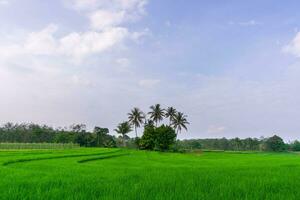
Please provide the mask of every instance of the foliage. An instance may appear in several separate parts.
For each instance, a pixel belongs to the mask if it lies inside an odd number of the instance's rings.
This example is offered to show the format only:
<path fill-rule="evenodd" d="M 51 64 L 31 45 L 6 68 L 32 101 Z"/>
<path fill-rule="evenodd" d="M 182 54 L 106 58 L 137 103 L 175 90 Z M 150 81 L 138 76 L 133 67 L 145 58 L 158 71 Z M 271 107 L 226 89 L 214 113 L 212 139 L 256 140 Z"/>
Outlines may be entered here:
<path fill-rule="evenodd" d="M 193 139 L 187 140 L 177 141 L 177 148 L 181 149 L 190 150 L 197 149 L 218 150 L 239 151 L 259 151 L 260 149 L 260 145 L 265 142 L 255 138 L 249 138 L 243 139 L 237 138 L 229 139 L 225 138 L 221 138 L 219 139 Z"/>
<path fill-rule="evenodd" d="M 121 134 L 121 135 L 124 139 L 128 133 L 132 131 L 131 124 L 130 126 L 129 122 L 123 122 L 119 124 L 115 130 L 115 132 L 118 132 L 116 133 Z"/>
<path fill-rule="evenodd" d="M 168 107 L 166 110 L 165 115 L 165 117 L 169 119 L 169 125 L 171 125 L 174 120 L 175 117 L 177 113 L 177 110 L 176 109 L 172 107 Z"/>
<path fill-rule="evenodd" d="M 132 130 L 131 126 L 129 122 L 123 122 L 119 124 L 115 130 L 115 132 L 116 132 L 121 135 L 123 142 L 123 146 L 125 146 L 125 143 L 127 136 L 128 138 L 127 134 L 132 131 Z"/>
<path fill-rule="evenodd" d="M 181 132 L 182 128 L 186 130 L 187 130 L 187 126 L 189 123 L 187 120 L 187 116 L 185 115 L 181 112 L 177 112 L 175 116 L 174 117 L 172 124 L 172 126 L 177 130 L 177 134 L 179 132 Z"/>
<path fill-rule="evenodd" d="M 187 140 L 179 141 L 179 139 L 176 143 L 176 151 L 184 150 L 188 150 L 201 149 L 202 147 L 202 146 L 201 142 L 197 139 L 188 139 L 190 140 Z"/>
<path fill-rule="evenodd" d="M 136 137 L 138 137 L 137 134 L 137 128 L 138 128 L 144 123 L 145 115 L 139 108 L 136 107 L 132 109 L 130 113 L 128 113 L 128 117 L 129 121 L 134 127 L 136 135 Z"/>
<path fill-rule="evenodd" d="M 94 135 L 96 135 L 96 146 L 101 147 L 116 147 L 116 143 L 114 137 L 108 134 L 109 133 L 109 129 L 105 128 L 95 127 L 94 130 Z"/>
<path fill-rule="evenodd" d="M 145 126 L 143 135 L 140 141 L 140 143 L 139 145 L 141 149 L 152 150 L 156 149 L 155 148 L 156 142 L 156 136 L 155 127 L 151 125 L 147 125 L 149 126 Z"/>
<path fill-rule="evenodd" d="M 155 128 L 156 136 L 156 140 L 155 147 L 156 149 L 161 151 L 165 151 L 170 149 L 172 145 L 174 145 L 176 141 L 176 138 L 177 134 L 176 134 L 174 129 L 169 126 L 162 125 L 161 127 Z"/>
<path fill-rule="evenodd" d="M 267 150 L 272 151 L 281 151 L 285 150 L 285 144 L 283 140 L 283 139 L 276 135 L 275 135 L 271 137 L 266 140 L 265 142 Z"/>
<path fill-rule="evenodd" d="M 5 123 L 0 129 L 0 143 L 70 143 L 79 144 L 80 146 L 93 147 L 115 147 L 116 145 L 115 138 L 107 133 L 110 131 L 106 128 L 95 127 L 94 132 L 90 132 L 86 130 L 86 126 L 83 124 L 77 124 L 73 125 L 69 128 L 61 128 L 55 129 L 51 127 L 44 125 L 32 124 L 21 124 Z"/>
<path fill-rule="evenodd" d="M 150 115 L 150 118 L 154 123 L 155 121 L 156 127 L 161 120 L 162 122 L 164 115 L 165 117 L 164 109 L 162 109 L 160 104 L 155 104 L 157 105 L 150 106 L 151 111 L 147 113 Z"/>
<path fill-rule="evenodd" d="M 292 143 L 290 145 L 292 151 L 300 151 L 300 142 L 297 140 Z"/>
<path fill-rule="evenodd" d="M 161 125 L 163 126 L 158 127 L 150 126 L 146 126 L 142 137 L 140 142 L 140 146 L 142 149 L 153 150 L 165 151 L 170 149 L 171 146 L 175 143 L 176 139 L 176 134 L 174 129 L 169 126 Z"/>

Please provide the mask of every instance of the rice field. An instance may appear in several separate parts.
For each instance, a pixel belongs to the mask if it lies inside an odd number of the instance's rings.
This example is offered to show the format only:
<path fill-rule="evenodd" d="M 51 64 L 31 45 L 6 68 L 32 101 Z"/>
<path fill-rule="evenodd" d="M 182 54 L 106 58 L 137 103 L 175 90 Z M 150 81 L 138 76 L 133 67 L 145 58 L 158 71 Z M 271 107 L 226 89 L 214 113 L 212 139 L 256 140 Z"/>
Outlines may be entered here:
<path fill-rule="evenodd" d="M 70 143 L 0 143 L 0 149 L 66 149 L 79 148 L 79 146 L 78 144 Z"/>
<path fill-rule="evenodd" d="M 21 150 L 0 150 L 0 199 L 112 199 L 135 199 L 140 200 L 147 199 L 173 199 L 254 199 L 300 199 L 300 155 L 293 153 L 215 152 L 207 152 L 191 154 L 163 153 L 119 149 L 83 148 L 70 149 L 32 150 L 27 149 Z"/>

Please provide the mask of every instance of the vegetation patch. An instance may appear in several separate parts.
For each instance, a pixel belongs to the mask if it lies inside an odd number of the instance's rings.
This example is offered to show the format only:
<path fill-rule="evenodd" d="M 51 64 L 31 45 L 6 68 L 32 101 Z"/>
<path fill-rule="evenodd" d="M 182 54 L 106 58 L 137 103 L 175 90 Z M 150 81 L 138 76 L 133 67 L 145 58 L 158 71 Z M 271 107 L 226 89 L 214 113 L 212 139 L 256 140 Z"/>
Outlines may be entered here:
<path fill-rule="evenodd" d="M 114 153 L 121 151 L 119 150 L 114 150 L 116 151 L 103 152 L 99 153 L 85 154 L 77 154 L 63 155 L 57 156 L 45 157 L 41 157 L 24 159 L 20 159 L 8 161 L 4 162 L 3 165 L 6 166 L 11 164 L 20 163 L 36 161 L 44 160 L 59 159 L 67 158 L 84 157 L 89 156 L 102 155 Z"/>
<path fill-rule="evenodd" d="M 232 152 L 203 152 L 200 157 L 196 154 L 164 153 L 148 151 L 104 149 L 86 148 L 62 151 L 63 155 L 56 155 L 62 158 L 74 157 L 74 159 L 57 159 L 51 162 L 46 156 L 34 155 L 29 160 L 40 160 L 35 163 L 31 162 L 15 167 L 7 167 L 0 165 L 0 178 L 1 199 L 49 199 L 53 200 L 68 199 L 112 199 L 116 200 L 129 199 L 151 200 L 156 199 L 174 200 L 189 199 L 232 199 L 236 200 L 251 199 L 300 199 L 300 183 L 297 178 L 300 174 L 300 159 L 298 154 L 286 153 L 249 153 L 243 154 Z M 0 163 L 12 163 L 12 158 L 0 157 Z M 22 155 L 15 155 L 14 161 L 25 159 Z M 57 150 L 50 150 L 54 155 Z M 28 153 L 28 149 L 22 152 Z M 54 159 L 55 155 L 49 156 Z"/>
<path fill-rule="evenodd" d="M 124 154 L 120 154 L 110 155 L 98 157 L 90 158 L 78 161 L 78 163 L 84 163 L 94 161 L 107 159 L 120 157 L 130 155 L 127 153 L 122 153 Z"/>

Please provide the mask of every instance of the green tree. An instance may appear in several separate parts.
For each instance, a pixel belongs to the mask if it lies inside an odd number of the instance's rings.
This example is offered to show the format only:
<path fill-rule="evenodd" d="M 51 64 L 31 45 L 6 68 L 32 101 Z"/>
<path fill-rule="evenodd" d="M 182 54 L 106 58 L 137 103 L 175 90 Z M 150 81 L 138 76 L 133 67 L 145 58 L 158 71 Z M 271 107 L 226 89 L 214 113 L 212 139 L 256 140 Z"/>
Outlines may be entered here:
<path fill-rule="evenodd" d="M 151 120 L 146 120 L 144 124 L 145 128 L 147 126 L 154 126 L 154 122 Z"/>
<path fill-rule="evenodd" d="M 189 123 L 187 120 L 187 116 L 185 115 L 181 112 L 177 112 L 173 120 L 172 126 L 176 129 L 176 133 L 178 134 L 178 132 L 181 132 L 182 128 L 186 130 L 187 130 L 187 126 Z"/>
<path fill-rule="evenodd" d="M 103 146 L 104 142 L 105 144 L 106 135 L 108 135 L 109 131 L 109 129 L 107 128 L 95 127 L 93 132 L 96 134 L 96 145 L 99 146 Z"/>
<path fill-rule="evenodd" d="M 176 135 L 175 131 L 172 127 L 163 125 L 159 127 L 149 126 L 145 126 L 144 133 L 142 137 L 140 142 L 140 146 L 142 149 L 153 150 L 165 151 L 170 149 L 171 146 L 175 144 L 176 140 Z"/>
<path fill-rule="evenodd" d="M 155 144 L 156 149 L 160 150 L 161 151 L 165 151 L 170 149 L 172 145 L 174 145 L 176 141 L 177 134 L 176 134 L 174 129 L 172 127 L 163 125 L 155 129 L 157 137 L 156 140 L 156 146 Z"/>
<path fill-rule="evenodd" d="M 157 128 L 158 122 L 162 121 L 164 116 L 165 116 L 164 109 L 161 108 L 160 104 L 155 104 L 157 105 L 154 105 L 150 107 L 151 111 L 148 114 L 150 115 L 150 119 L 154 121 L 156 125 Z"/>
<path fill-rule="evenodd" d="M 157 138 L 154 125 L 150 124 L 146 124 L 144 128 L 144 132 L 139 144 L 141 149 L 152 150 L 154 150 L 156 142 L 156 138 Z"/>
<path fill-rule="evenodd" d="M 291 150 L 294 151 L 300 151 L 300 142 L 298 140 L 294 141 L 291 145 Z"/>
<path fill-rule="evenodd" d="M 115 130 L 115 132 L 118 132 L 116 133 L 121 134 L 123 143 L 123 146 L 125 146 L 125 139 L 128 133 L 132 131 L 132 129 L 130 123 L 126 121 L 127 122 L 123 122 L 119 124 Z"/>
<path fill-rule="evenodd" d="M 132 109 L 130 113 L 128 113 L 128 117 L 130 124 L 132 124 L 134 127 L 136 135 L 136 139 L 137 137 L 137 128 L 141 126 L 142 125 L 144 121 L 143 120 L 145 119 L 145 115 L 140 109 L 135 107 L 135 108 Z"/>
<path fill-rule="evenodd" d="M 75 124 L 70 127 L 71 131 L 75 136 L 75 142 L 79 144 L 81 145 L 79 146 L 87 146 L 87 141 L 88 137 L 87 139 L 86 129 L 86 125 L 82 124 Z"/>
<path fill-rule="evenodd" d="M 266 140 L 265 142 L 267 150 L 272 151 L 281 151 L 285 150 L 285 144 L 283 140 L 283 139 L 276 135 L 275 135 L 271 137 Z"/>
<path fill-rule="evenodd" d="M 177 112 L 175 108 L 171 107 L 169 107 L 166 109 L 165 116 L 167 118 L 169 118 L 169 125 L 171 125 L 175 117 Z"/>

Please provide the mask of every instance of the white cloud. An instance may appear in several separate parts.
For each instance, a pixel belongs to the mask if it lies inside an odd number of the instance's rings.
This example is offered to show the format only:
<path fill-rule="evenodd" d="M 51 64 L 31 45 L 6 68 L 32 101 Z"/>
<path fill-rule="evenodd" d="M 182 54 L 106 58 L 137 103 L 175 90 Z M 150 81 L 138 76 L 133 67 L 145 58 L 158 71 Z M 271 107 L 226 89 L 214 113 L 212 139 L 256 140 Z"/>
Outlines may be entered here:
<path fill-rule="evenodd" d="M 69 0 L 71 1 L 67 1 L 67 3 L 68 5 L 76 10 L 89 10 L 93 9 L 98 6 L 99 2 L 99 0 Z"/>
<path fill-rule="evenodd" d="M 127 58 L 123 58 L 125 57 L 116 59 L 115 64 L 116 62 L 116 66 L 115 68 L 118 73 L 131 73 L 133 69 L 131 67 L 131 61 Z"/>
<path fill-rule="evenodd" d="M 16 30 L 8 30 L 0 36 L 0 78 L 2 82 L 0 88 L 3 99 L 0 106 L 1 112 L 0 121 L 26 122 L 30 121 L 55 125 L 65 125 L 78 122 L 94 125 L 108 126 L 112 129 L 116 123 L 125 118 L 119 113 L 126 113 L 133 103 L 131 99 L 141 99 L 145 90 L 138 85 L 139 80 L 144 78 L 142 72 L 137 72 L 133 62 L 127 56 L 131 59 L 130 42 L 138 40 L 146 33 L 142 28 L 141 33 L 128 27 L 128 23 L 134 23 L 144 15 L 145 0 L 108 0 L 104 1 L 94 0 L 75 0 L 73 5 L 69 4 L 79 15 L 77 16 L 86 18 L 90 24 L 86 29 L 72 30 L 68 26 L 64 27 L 54 24 L 45 25 L 39 30 L 26 30 L 26 26 Z M 151 81 L 140 81 L 146 87 L 151 87 Z M 106 14 L 97 16 L 93 20 L 89 17 L 96 13 Z M 118 102 L 122 98 L 122 103 Z M 110 104 L 115 106 L 110 108 Z"/>
<path fill-rule="evenodd" d="M 130 64 L 130 60 L 127 58 L 120 58 L 116 60 L 116 63 L 120 66 L 124 67 L 128 67 Z"/>
<path fill-rule="evenodd" d="M 253 20 L 249 20 L 251 21 L 239 22 L 239 25 L 244 26 L 253 26 L 260 25 L 263 23 Z"/>
<path fill-rule="evenodd" d="M 226 127 L 224 126 L 210 126 L 207 131 L 208 134 L 214 134 L 223 133 L 225 131 Z"/>
<path fill-rule="evenodd" d="M 132 12 L 137 12 L 141 13 L 145 12 L 144 8 L 148 1 L 149 0 L 67 0 L 68 5 L 73 8 L 80 11 L 85 10 L 91 10 L 104 9 L 102 8 L 113 10 L 126 10 Z"/>
<path fill-rule="evenodd" d="M 97 32 L 91 31 L 83 33 L 72 33 L 60 39 L 60 45 L 58 48 L 58 52 L 72 57 L 78 59 L 80 59 L 85 56 L 91 54 L 96 53 L 100 53 L 112 47 L 113 47 L 121 42 L 126 38 L 128 34 L 128 30 L 125 28 L 116 27 L 118 28 L 111 28 L 101 32 Z"/>
<path fill-rule="evenodd" d="M 126 38 L 138 42 L 144 36 L 149 35 L 150 31 L 147 29 L 140 31 L 129 31 L 125 24 L 129 22 L 132 22 L 138 19 L 145 13 L 144 8 L 148 0 L 67 0 L 69 6 L 77 11 L 82 12 L 89 19 L 90 25 L 90 30 L 83 32 L 73 32 L 61 37 L 54 37 L 58 27 L 54 25 L 50 25 L 44 29 L 30 34 L 24 46 L 18 47 L 14 45 L 8 46 L 4 46 L 12 51 L 18 51 L 18 53 L 26 51 L 27 53 L 45 55 L 61 55 L 70 57 L 74 62 L 79 62 L 86 56 L 91 54 L 100 53 L 122 43 Z"/>
<path fill-rule="evenodd" d="M 42 30 L 37 32 L 33 32 L 29 34 L 23 46 L 24 50 L 26 53 L 30 53 L 36 55 L 51 55 L 57 51 L 58 42 L 55 37 L 54 39 L 54 34 L 58 29 L 57 25 L 51 24 Z"/>
<path fill-rule="evenodd" d="M 139 86 L 143 88 L 150 89 L 151 89 L 157 86 L 161 81 L 157 79 L 144 79 L 139 81 Z"/>
<path fill-rule="evenodd" d="M 9 0 L 0 0 L 0 6 L 3 5 L 8 5 L 9 4 Z"/>
<path fill-rule="evenodd" d="M 68 0 L 69 4 L 71 8 L 84 13 L 89 18 L 90 22 L 90 27 L 95 30 L 102 30 L 108 27 L 112 27 L 119 26 L 123 23 L 126 23 L 135 21 L 145 14 L 144 8 L 147 3 L 147 0 Z"/>
<path fill-rule="evenodd" d="M 254 26 L 261 25 L 264 23 L 254 20 L 250 20 L 248 21 L 243 21 L 239 22 L 229 21 L 228 24 L 231 25 L 247 26 Z"/>
<path fill-rule="evenodd" d="M 81 77 L 78 75 L 73 75 L 71 78 L 71 83 L 76 84 L 74 85 L 89 87 L 93 86 L 92 82 L 90 82 L 92 81 Z"/>
<path fill-rule="evenodd" d="M 292 54 L 293 55 L 297 57 L 300 57 L 300 32 L 298 32 L 292 41 L 287 45 L 283 47 L 283 52 Z"/>
<path fill-rule="evenodd" d="M 151 34 L 150 30 L 147 28 L 144 29 L 144 30 L 136 32 L 132 32 L 130 36 L 132 40 L 136 42 L 140 42 L 141 40 L 141 38 L 148 36 L 152 35 Z"/>
<path fill-rule="evenodd" d="M 66 56 L 70 59 L 74 61 L 78 62 L 87 56 L 92 54 L 101 53 L 109 49 L 122 42 L 128 35 L 128 30 L 125 28 L 118 27 L 107 29 L 101 32 L 89 31 L 81 33 L 75 32 L 70 33 L 62 37 L 56 37 L 55 34 L 58 29 L 56 25 L 51 24 L 45 28 L 40 31 L 30 33 L 22 44 L 13 44 L 0 46 L 0 55 L 8 57 L 16 56 L 21 54 L 26 55 L 31 55 L 36 56 L 40 55 L 47 56 Z"/>
<path fill-rule="evenodd" d="M 91 24 L 91 27 L 96 30 L 101 30 L 119 25 L 125 20 L 124 17 L 125 13 L 123 11 L 119 12 L 113 12 L 105 10 L 98 10 L 89 15 L 89 16 Z"/>

